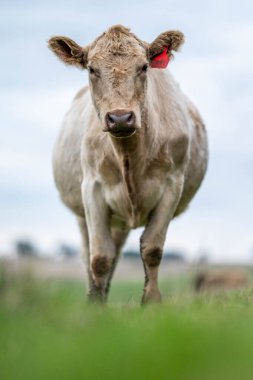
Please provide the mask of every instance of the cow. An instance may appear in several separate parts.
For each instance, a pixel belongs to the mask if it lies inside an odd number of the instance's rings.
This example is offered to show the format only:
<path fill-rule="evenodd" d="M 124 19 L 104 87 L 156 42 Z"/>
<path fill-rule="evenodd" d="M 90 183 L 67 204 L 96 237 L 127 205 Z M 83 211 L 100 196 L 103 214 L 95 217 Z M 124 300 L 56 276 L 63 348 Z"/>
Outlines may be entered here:
<path fill-rule="evenodd" d="M 66 64 L 88 70 L 89 84 L 78 92 L 64 120 L 53 154 L 53 169 L 56 186 L 65 205 L 76 214 L 82 237 L 83 250 L 87 259 L 88 279 L 88 300 L 97 303 L 106 303 L 112 277 L 123 245 L 130 230 L 141 226 L 145 227 L 140 240 L 140 252 L 144 267 L 145 277 L 142 304 L 162 301 L 158 285 L 158 271 L 162 256 L 165 238 L 170 221 L 184 211 L 200 186 L 206 171 L 208 158 L 208 148 L 206 130 L 200 115 L 195 107 L 182 92 L 168 70 L 162 69 L 184 41 L 184 35 L 179 31 L 167 31 L 161 34 L 150 44 L 140 39 L 127 28 L 121 25 L 116 25 L 111 27 L 87 46 L 82 47 L 66 36 L 54 36 L 48 40 L 49 48 Z M 165 64 L 156 63 L 163 54 Z"/>
<path fill-rule="evenodd" d="M 231 290 L 241 288 L 245 288 L 250 285 L 250 279 L 248 274 L 245 270 L 239 269 L 220 269 L 216 270 L 207 270 L 199 272 L 196 274 L 193 280 L 194 289 L 198 292 L 209 292 Z"/>

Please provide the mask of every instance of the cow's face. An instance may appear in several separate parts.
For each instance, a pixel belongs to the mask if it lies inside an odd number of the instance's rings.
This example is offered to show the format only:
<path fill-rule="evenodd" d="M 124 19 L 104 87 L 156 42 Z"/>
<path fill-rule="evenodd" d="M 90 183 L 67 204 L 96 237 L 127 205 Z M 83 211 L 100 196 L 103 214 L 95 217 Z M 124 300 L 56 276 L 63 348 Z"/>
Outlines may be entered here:
<path fill-rule="evenodd" d="M 110 132 L 114 137 L 131 136 L 141 125 L 141 114 L 144 106 L 147 83 L 148 60 L 146 47 L 142 44 L 134 37 L 128 34 L 116 31 L 104 34 L 89 50 L 87 65 L 93 102 L 105 130 Z"/>
<path fill-rule="evenodd" d="M 66 63 L 88 69 L 90 87 L 94 106 L 102 125 L 102 129 L 108 132 L 114 137 L 124 138 L 132 136 L 138 128 L 141 128 L 142 114 L 145 103 L 147 88 L 147 78 L 152 58 L 158 55 L 167 47 L 169 56 L 173 50 L 177 50 L 183 41 L 183 36 L 181 32 L 170 31 L 162 34 L 150 45 L 140 40 L 127 29 L 121 26 L 114 26 L 98 38 L 89 46 L 82 48 L 73 41 L 66 37 L 52 37 L 49 41 L 49 46 L 57 55 L 61 59 Z"/>

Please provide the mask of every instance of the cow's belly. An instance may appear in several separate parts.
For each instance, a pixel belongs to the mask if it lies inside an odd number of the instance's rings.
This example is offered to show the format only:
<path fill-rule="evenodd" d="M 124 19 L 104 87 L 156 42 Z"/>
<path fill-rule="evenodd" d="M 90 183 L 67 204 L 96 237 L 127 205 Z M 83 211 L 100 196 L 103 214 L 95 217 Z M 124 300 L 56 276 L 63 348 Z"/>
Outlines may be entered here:
<path fill-rule="evenodd" d="M 139 188 L 134 190 L 134 194 L 132 198 L 126 186 L 122 181 L 112 187 L 103 184 L 106 202 L 112 211 L 112 224 L 115 226 L 123 225 L 130 228 L 136 228 L 146 224 L 149 213 L 152 211 L 159 201 L 164 191 L 165 184 L 153 179 L 142 180 L 142 183 Z"/>

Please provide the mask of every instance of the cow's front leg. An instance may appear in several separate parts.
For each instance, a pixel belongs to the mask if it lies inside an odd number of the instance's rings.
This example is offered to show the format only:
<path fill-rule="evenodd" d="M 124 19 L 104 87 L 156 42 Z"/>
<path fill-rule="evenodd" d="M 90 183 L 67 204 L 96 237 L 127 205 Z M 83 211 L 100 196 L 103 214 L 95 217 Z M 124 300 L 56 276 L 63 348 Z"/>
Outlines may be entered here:
<path fill-rule="evenodd" d="M 110 211 L 105 201 L 100 183 L 96 182 L 92 179 L 83 182 L 82 187 L 82 194 L 85 211 L 89 240 L 89 247 L 90 253 L 89 258 L 90 284 L 88 295 L 89 300 L 93 302 L 106 302 L 106 287 L 111 270 L 116 254 L 115 245 L 111 236 L 110 223 Z"/>
<path fill-rule="evenodd" d="M 158 204 L 151 214 L 147 225 L 141 238 L 141 242 L 140 246 L 141 250 L 141 255 L 143 262 L 145 273 L 145 282 L 142 300 L 142 304 L 150 302 L 161 302 L 161 294 L 158 287 L 158 271 L 163 252 L 163 248 L 167 230 L 170 221 L 173 217 L 182 192 L 183 182 L 183 178 L 179 176 L 170 181 L 170 184 L 166 185 L 164 193 Z"/>

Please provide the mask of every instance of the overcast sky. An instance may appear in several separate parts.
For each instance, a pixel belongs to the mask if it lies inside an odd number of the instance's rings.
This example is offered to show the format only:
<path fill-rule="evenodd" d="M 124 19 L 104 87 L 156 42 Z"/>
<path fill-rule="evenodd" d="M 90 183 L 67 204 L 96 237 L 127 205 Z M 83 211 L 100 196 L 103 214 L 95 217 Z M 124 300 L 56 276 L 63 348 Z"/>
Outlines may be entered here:
<path fill-rule="evenodd" d="M 181 0 L 173 1 L 165 0 L 149 1 L 145 0 L 121 2 L 117 1 L 48 1 L 39 2 L 1 1 L 0 10 L 1 14 L 0 35 L 1 42 L 0 101 L 1 114 L 0 161 L 0 251 L 10 249 L 12 240 L 25 236 L 34 240 L 45 249 L 50 249 L 61 240 L 79 245 L 80 239 L 74 216 L 61 204 L 53 183 L 51 167 L 51 152 L 62 119 L 78 89 L 87 82 L 87 73 L 73 68 L 68 68 L 58 61 L 46 47 L 46 41 L 53 34 L 67 35 L 82 45 L 87 44 L 111 25 L 120 23 L 131 28 L 140 38 L 150 42 L 161 32 L 175 28 L 183 31 L 186 37 L 186 43 L 170 65 L 170 69 L 184 91 L 196 104 L 205 120 L 209 136 L 210 158 L 208 172 L 202 187 L 186 213 L 171 223 L 166 242 L 166 249 L 184 249 L 190 259 L 197 257 L 202 250 L 207 250 L 214 261 L 243 261 L 253 259 L 253 236 L 252 232 L 253 212 L 253 132 L 252 117 L 253 83 L 253 1 L 218 1 L 210 2 Z M 129 235 L 128 247 L 139 246 L 140 229 Z"/>

